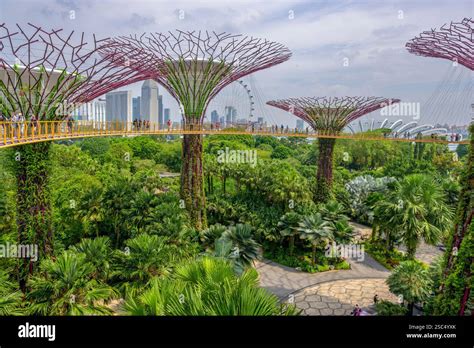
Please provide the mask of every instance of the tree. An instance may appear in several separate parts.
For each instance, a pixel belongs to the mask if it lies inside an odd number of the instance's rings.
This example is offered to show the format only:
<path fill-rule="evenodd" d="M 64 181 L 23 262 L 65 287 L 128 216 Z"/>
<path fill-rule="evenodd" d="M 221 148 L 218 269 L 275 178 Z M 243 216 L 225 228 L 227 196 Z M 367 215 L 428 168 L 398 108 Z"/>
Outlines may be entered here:
<path fill-rule="evenodd" d="M 392 230 L 397 232 L 400 236 L 401 240 L 407 248 L 407 256 L 413 259 L 419 242 L 422 240 L 429 244 L 436 244 L 441 238 L 449 227 L 453 216 L 452 211 L 445 202 L 444 194 L 437 183 L 431 177 L 420 174 L 413 174 L 406 177 L 402 180 L 396 183 L 394 192 L 390 195 L 388 200 L 376 203 L 377 214 L 388 218 L 387 222 Z"/>
<path fill-rule="evenodd" d="M 84 35 L 65 34 L 61 29 L 49 31 L 31 24 L 11 30 L 4 24 L 0 24 L 0 45 L 2 52 L 0 59 L 2 78 L 0 84 L 0 93 L 3 97 L 0 106 L 0 111 L 8 120 L 15 114 L 20 112 L 28 122 L 33 115 L 39 121 L 55 121 L 48 124 L 40 125 L 36 132 L 46 133 L 57 131 L 60 124 L 72 109 L 76 109 L 80 105 L 123 85 L 142 79 L 142 77 L 127 66 L 119 67 L 115 64 L 113 43 L 106 43 L 93 37 L 89 42 Z M 17 220 L 19 245 L 34 243 L 40 245 L 41 258 L 53 254 L 53 230 L 51 224 L 51 207 L 48 187 L 49 181 L 49 172 L 50 142 L 37 142 L 20 146 L 14 155 L 14 168 L 17 181 Z M 25 292 L 28 274 L 33 270 L 33 264 L 25 261 L 20 271 L 20 286 Z M 26 123 L 18 125 L 23 128 L 17 136 L 28 136 L 35 137 L 33 127 L 25 127 Z M 109 53 L 106 58 L 98 55 L 99 49 L 107 47 Z"/>
<path fill-rule="evenodd" d="M 387 278 L 386 282 L 391 292 L 397 296 L 401 296 L 408 304 L 409 315 L 413 315 L 414 304 L 417 302 L 422 302 L 427 300 L 431 294 L 432 284 L 429 272 L 425 266 L 420 262 L 412 260 L 414 261 L 406 261 L 402 262 L 392 271 L 391 275 Z"/>
<path fill-rule="evenodd" d="M 300 238 L 304 240 L 308 240 L 311 244 L 312 248 L 312 263 L 314 267 L 316 260 L 316 250 L 319 245 L 323 247 L 328 243 L 334 239 L 333 228 L 330 222 L 324 220 L 320 212 L 312 215 L 304 217 L 298 229 Z"/>
<path fill-rule="evenodd" d="M 336 139 L 333 137 L 340 133 L 349 123 L 362 116 L 368 113 L 401 101 L 397 99 L 388 99 L 372 97 L 347 97 L 343 98 L 335 97 L 313 97 L 311 98 L 292 98 L 267 102 L 267 104 L 284 110 L 292 113 L 296 116 L 307 122 L 312 129 L 320 135 L 318 139 L 319 149 L 316 189 L 315 196 L 315 202 L 325 202 L 329 200 L 332 192 L 333 176 L 333 154 Z"/>
<path fill-rule="evenodd" d="M 122 46 L 122 56 L 125 63 L 139 52 L 142 60 L 153 62 L 153 67 L 142 67 L 134 65 L 137 70 L 152 78 L 162 85 L 181 106 L 184 126 L 189 131 L 201 129 L 207 107 L 212 99 L 222 88 L 241 77 L 286 61 L 291 55 L 290 51 L 282 45 L 264 40 L 214 32 L 177 31 L 166 33 L 155 33 L 147 35 L 114 38 L 110 41 Z M 203 134 L 184 134 L 182 146 L 181 194 L 191 218 L 192 225 L 198 230 L 205 228 L 207 223 L 203 177 Z"/>
<path fill-rule="evenodd" d="M 299 224 L 301 217 L 298 213 L 290 211 L 284 214 L 280 219 L 278 223 L 278 226 L 281 236 L 288 237 L 289 243 L 289 255 L 293 255 L 295 241 L 295 237 L 297 236 L 299 232 L 298 230 Z"/>

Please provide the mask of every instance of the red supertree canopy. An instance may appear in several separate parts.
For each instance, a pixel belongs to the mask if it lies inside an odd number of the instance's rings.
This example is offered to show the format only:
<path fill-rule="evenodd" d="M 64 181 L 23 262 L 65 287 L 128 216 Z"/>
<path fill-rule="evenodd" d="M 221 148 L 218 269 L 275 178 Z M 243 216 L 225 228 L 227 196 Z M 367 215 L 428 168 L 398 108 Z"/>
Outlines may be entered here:
<path fill-rule="evenodd" d="M 451 22 L 449 26 L 445 24 L 438 30 L 433 29 L 429 31 L 422 32 L 419 37 L 416 37 L 408 42 L 406 46 L 409 52 L 421 56 L 441 58 L 456 61 L 471 70 L 474 70 L 474 39 L 473 35 L 474 29 L 474 21 L 470 18 L 465 18 L 459 23 L 455 23 Z"/>
<path fill-rule="evenodd" d="M 78 106 L 110 91 L 119 87 L 144 79 L 142 75 L 126 65 L 121 66 L 117 65 L 117 47 L 107 39 L 98 40 L 94 35 L 91 39 L 91 43 L 87 42 L 84 34 L 74 35 L 74 32 L 65 33 L 61 30 L 54 30 L 48 31 L 32 24 L 22 27 L 17 24 L 15 30 L 11 30 L 4 24 L 0 24 L 0 86 L 1 110 L 8 118 L 12 113 L 21 112 L 27 118 L 34 114 L 40 119 L 57 119 L 62 117 L 56 114 L 57 107 L 68 108 Z M 103 49 L 107 49 L 109 53 L 106 58 L 98 53 Z"/>
<path fill-rule="evenodd" d="M 291 98 L 282 100 L 268 101 L 267 104 L 289 112 L 300 118 L 306 122 L 316 131 L 322 134 L 337 134 L 352 121 L 366 114 L 401 101 L 398 99 L 390 99 L 377 97 L 302 97 L 300 98 Z"/>
<path fill-rule="evenodd" d="M 224 33 L 193 31 L 187 32 L 178 30 L 174 32 L 144 34 L 140 36 L 123 36 L 109 40 L 114 44 L 119 45 L 122 53 L 122 62 L 126 63 L 144 75 L 155 80 L 167 89 L 182 107 L 186 122 L 202 122 L 208 103 L 222 88 L 241 77 L 286 61 L 290 58 L 291 52 L 281 44 L 262 39 Z M 109 48 L 102 50 L 105 55 L 109 54 Z"/>

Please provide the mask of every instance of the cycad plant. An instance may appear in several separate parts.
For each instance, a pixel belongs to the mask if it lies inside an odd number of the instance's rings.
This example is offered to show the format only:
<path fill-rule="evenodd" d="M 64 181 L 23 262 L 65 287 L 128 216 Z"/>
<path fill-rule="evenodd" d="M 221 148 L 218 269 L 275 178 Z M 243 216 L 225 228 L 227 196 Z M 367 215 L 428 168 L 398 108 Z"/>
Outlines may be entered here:
<path fill-rule="evenodd" d="M 96 271 L 95 266 L 90 262 L 88 262 L 85 254 L 71 251 L 65 251 L 55 259 L 46 259 L 41 262 L 40 266 L 39 273 L 32 277 L 28 284 L 30 290 L 26 297 L 31 303 L 29 310 L 30 314 L 51 315 L 105 315 L 111 313 L 110 309 L 105 306 L 103 302 L 115 297 L 115 291 L 110 287 L 101 281 L 94 278 Z"/>
<path fill-rule="evenodd" d="M 310 242 L 312 247 L 312 263 L 314 267 L 316 260 L 316 251 L 318 247 L 324 247 L 326 244 L 334 239 L 334 235 L 333 233 L 334 229 L 330 222 L 324 220 L 320 212 L 312 215 L 304 217 L 298 229 L 300 234 L 300 238 L 306 240 Z"/>
<path fill-rule="evenodd" d="M 102 280 L 106 282 L 110 273 L 111 266 L 109 262 L 112 256 L 112 250 L 110 246 L 110 239 L 107 237 L 98 237 L 94 239 L 87 238 L 80 240 L 82 241 L 70 249 L 78 253 L 82 253 L 86 256 L 86 260 L 93 264 L 94 268 L 94 278 Z"/>
<path fill-rule="evenodd" d="M 278 298 L 258 286 L 258 273 L 253 269 L 246 270 L 240 277 L 236 275 L 230 262 L 220 259 L 206 257 L 198 260 L 180 265 L 169 279 L 154 279 L 150 287 L 139 296 L 127 298 L 124 307 L 127 312 L 132 315 L 177 315 L 234 316 L 239 315 L 258 316 L 281 315 L 294 315 L 298 313 L 295 307 L 279 304 Z"/>

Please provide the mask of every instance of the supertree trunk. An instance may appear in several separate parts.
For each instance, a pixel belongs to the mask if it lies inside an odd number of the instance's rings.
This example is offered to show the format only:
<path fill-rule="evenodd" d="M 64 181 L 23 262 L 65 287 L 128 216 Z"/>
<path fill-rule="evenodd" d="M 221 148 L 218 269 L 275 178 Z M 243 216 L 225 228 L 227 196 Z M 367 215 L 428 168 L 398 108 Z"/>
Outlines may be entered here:
<path fill-rule="evenodd" d="M 333 177 L 333 154 L 335 142 L 335 138 L 330 137 L 339 134 L 349 123 L 366 114 L 401 101 L 398 99 L 390 99 L 374 97 L 302 97 L 300 98 L 292 98 L 272 101 L 268 101 L 267 104 L 289 112 L 293 114 L 309 124 L 311 128 L 320 135 L 319 140 L 319 157 L 317 173 L 316 177 L 317 179 L 314 198 L 316 203 L 327 202 L 331 196 Z"/>
<path fill-rule="evenodd" d="M 17 208 L 18 244 L 23 246 L 34 244 L 38 246 L 39 255 L 37 255 L 39 260 L 51 255 L 53 251 L 53 231 L 51 225 L 51 207 L 48 187 L 50 162 L 49 159 L 50 148 L 51 144 L 48 142 L 37 143 L 20 146 L 14 154 L 14 169 L 17 181 Z M 28 276 L 33 270 L 33 261 L 26 259 L 22 259 L 19 263 L 18 277 L 21 290 L 25 293 Z"/>
<path fill-rule="evenodd" d="M 145 34 L 141 36 L 119 37 L 112 40 L 113 48 L 120 46 L 124 62 L 132 63 L 133 68 L 155 80 L 166 89 L 180 105 L 184 123 L 188 127 L 196 130 L 202 126 L 208 104 L 224 87 L 248 74 L 279 64 L 289 59 L 291 54 L 287 48 L 280 44 L 266 40 L 229 34 L 204 31 L 184 31 L 178 30 L 174 32 Z M 202 137 L 198 135 L 185 135 L 183 141 L 183 161 L 181 173 L 181 195 L 184 200 L 194 227 L 199 230 L 206 226 L 206 218 L 203 176 Z M 143 67 L 141 61 L 152 62 L 151 66 Z M 104 50 L 104 54 L 109 55 L 108 50 Z"/>
<path fill-rule="evenodd" d="M 321 138 L 318 140 L 319 144 L 319 153 L 317 173 L 316 177 L 317 181 L 316 185 L 315 200 L 317 202 L 326 202 L 330 199 L 333 179 L 333 154 L 335 143 L 335 139 L 330 138 L 326 139 Z"/>
<path fill-rule="evenodd" d="M 84 34 L 79 36 L 64 33 L 60 30 L 47 31 L 32 24 L 12 30 L 4 24 L 0 24 L 0 94 L 2 98 L 0 105 L 0 112 L 5 116 L 7 121 L 16 114 L 21 113 L 27 123 L 33 116 L 40 121 L 53 121 L 58 123 L 53 125 L 57 129 L 59 123 L 76 108 L 113 89 L 146 78 L 128 65 L 121 66 L 121 61 L 115 54 L 114 44 L 104 40 L 97 40 L 94 36 L 91 44 L 88 44 Z M 39 251 L 39 259 L 53 254 L 53 234 L 51 226 L 51 209 L 48 188 L 48 173 L 50 144 L 46 142 L 20 146 L 14 158 L 17 187 L 17 219 L 19 244 L 37 244 Z M 33 262 L 26 260 L 19 265 L 18 275 L 21 290 L 26 291 L 28 274 L 33 271 Z M 107 54 L 104 58 L 99 55 L 99 50 L 107 48 Z"/>
<path fill-rule="evenodd" d="M 204 191 L 203 168 L 203 139 L 202 135 L 196 134 L 188 134 L 183 136 L 182 151 L 181 186 L 181 196 L 184 201 L 190 216 L 193 227 L 199 230 L 207 227 L 206 210 L 205 212 L 206 200 Z"/>
<path fill-rule="evenodd" d="M 454 228 L 454 232 L 445 254 L 444 270 L 439 294 L 435 300 L 434 313 L 442 315 L 464 315 L 472 286 L 473 281 L 472 276 L 472 271 L 474 256 L 474 176 L 474 125 L 470 125 L 471 139 L 469 156 L 466 168 L 461 180 L 462 184 L 458 208 L 457 219 Z"/>

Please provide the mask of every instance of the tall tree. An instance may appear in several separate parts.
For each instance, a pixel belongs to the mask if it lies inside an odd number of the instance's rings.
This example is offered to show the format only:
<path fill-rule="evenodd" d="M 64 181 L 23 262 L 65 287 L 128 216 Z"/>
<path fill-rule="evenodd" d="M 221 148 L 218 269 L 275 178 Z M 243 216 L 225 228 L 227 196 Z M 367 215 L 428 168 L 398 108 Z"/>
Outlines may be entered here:
<path fill-rule="evenodd" d="M 318 140 L 319 145 L 319 149 L 316 190 L 315 197 L 315 202 L 326 202 L 331 198 L 331 194 L 333 179 L 333 158 L 334 154 L 335 138 L 349 123 L 362 116 L 371 112 L 398 102 L 398 99 L 389 99 L 373 97 L 347 97 L 343 98 L 335 97 L 305 97 L 301 98 L 292 98 L 267 102 L 266 104 L 282 109 L 291 113 L 308 123 L 311 128 L 320 136 Z"/>
<path fill-rule="evenodd" d="M 187 32 L 179 30 L 175 32 L 149 34 L 140 36 L 120 37 L 112 40 L 122 47 L 124 61 L 129 62 L 133 60 L 133 65 L 140 71 L 164 86 L 180 105 L 185 129 L 190 132 L 184 135 L 182 144 L 181 197 L 184 201 L 194 227 L 200 230 L 207 225 L 203 176 L 203 138 L 200 132 L 207 107 L 212 99 L 223 88 L 232 82 L 246 75 L 286 61 L 291 55 L 290 51 L 283 45 L 265 40 L 224 33 L 193 31 Z M 153 62 L 153 67 L 141 67 L 136 60 Z"/>

